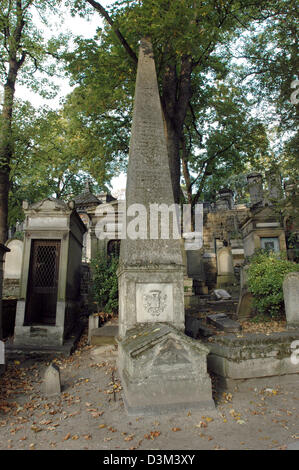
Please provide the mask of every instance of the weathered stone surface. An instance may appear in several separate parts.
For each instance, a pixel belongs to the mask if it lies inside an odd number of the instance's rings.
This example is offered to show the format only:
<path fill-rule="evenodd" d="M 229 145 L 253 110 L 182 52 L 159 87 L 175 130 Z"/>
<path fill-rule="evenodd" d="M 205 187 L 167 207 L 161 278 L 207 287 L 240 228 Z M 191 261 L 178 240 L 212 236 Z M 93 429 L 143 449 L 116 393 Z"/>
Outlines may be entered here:
<path fill-rule="evenodd" d="M 132 124 L 128 168 L 127 172 L 126 205 L 127 209 L 134 204 L 142 204 L 147 210 L 147 226 L 144 232 L 147 236 L 146 240 L 138 239 L 134 240 L 127 238 L 121 242 L 121 262 L 127 266 L 143 266 L 175 264 L 183 267 L 183 264 L 179 239 L 162 239 L 159 234 L 157 239 L 149 240 L 150 230 L 149 208 L 150 204 L 165 204 L 170 207 L 174 202 L 168 158 L 164 125 L 156 75 L 154 58 L 150 40 L 142 39 L 140 45 L 134 103 L 133 119 Z M 127 229 L 130 221 L 136 217 L 135 213 L 127 217 Z"/>
<path fill-rule="evenodd" d="M 61 392 L 60 372 L 59 367 L 55 364 L 51 364 L 46 370 L 44 378 L 44 390 L 46 395 L 50 396 L 58 394 L 62 393 Z"/>
<path fill-rule="evenodd" d="M 100 362 L 104 359 L 111 358 L 115 359 L 118 353 L 115 345 L 107 344 L 106 345 L 102 344 L 95 348 L 91 351 L 91 355 L 92 359 L 98 362 Z"/>
<path fill-rule="evenodd" d="M 93 345 L 111 345 L 116 344 L 116 342 L 115 338 L 118 334 L 118 325 L 105 325 L 101 327 L 91 330 L 91 333 L 90 338 L 91 336 L 90 344 Z"/>
<path fill-rule="evenodd" d="M 168 324 L 162 323 L 139 325 L 128 331 L 126 337 L 119 341 L 119 359 L 122 382 L 124 388 L 126 409 L 129 414 L 153 414 L 178 410 L 195 408 L 202 409 L 214 409 L 214 404 L 211 393 L 211 382 L 206 369 L 206 356 L 209 350 L 198 341 L 192 340 Z"/>
<path fill-rule="evenodd" d="M 278 376 L 288 374 L 299 374 L 299 364 L 295 355 L 295 351 L 294 347 L 299 339 L 299 329 L 288 332 L 273 333 L 267 336 L 263 334 L 249 334 L 236 336 L 231 334 L 214 337 L 213 342 L 208 344 L 210 351 L 208 358 L 208 370 L 223 377 L 234 379 L 247 379 L 257 377 L 263 377 Z"/>
<path fill-rule="evenodd" d="M 286 275 L 283 282 L 283 288 L 285 309 L 287 322 L 289 326 L 299 326 L 299 272 L 291 272 Z"/>
<path fill-rule="evenodd" d="M 91 332 L 99 327 L 99 318 L 97 315 L 91 314 L 88 318 L 88 344 L 91 344 Z"/>
<path fill-rule="evenodd" d="M 237 316 L 239 320 L 244 320 L 248 319 L 252 316 L 254 312 L 253 301 L 253 297 L 251 293 L 249 292 L 244 292 L 244 293 L 240 295 L 240 297 L 237 310 Z"/>
<path fill-rule="evenodd" d="M 212 324 L 216 326 L 218 328 L 224 331 L 230 332 L 239 331 L 241 330 L 241 325 L 237 322 L 229 318 L 224 314 L 213 314 L 207 316 L 207 321 Z"/>
<path fill-rule="evenodd" d="M 140 45 L 129 156 L 126 193 L 126 221 L 127 233 L 132 222 L 136 220 L 136 211 L 130 212 L 138 204 L 146 210 L 146 216 L 139 214 L 140 230 L 144 238 L 132 239 L 129 233 L 121 243 L 119 270 L 119 336 L 124 337 L 127 330 L 133 327 L 136 323 L 161 321 L 170 322 L 180 329 L 184 330 L 184 294 L 183 283 L 184 267 L 182 257 L 180 239 L 176 239 L 171 229 L 169 239 L 165 239 L 161 236 L 162 224 L 167 223 L 170 227 L 172 217 L 166 223 L 167 217 L 160 217 L 161 222 L 156 239 L 150 239 L 153 226 L 150 214 L 150 206 L 164 204 L 167 208 L 174 204 L 163 119 L 155 68 L 155 64 L 150 40 L 142 39 Z"/>

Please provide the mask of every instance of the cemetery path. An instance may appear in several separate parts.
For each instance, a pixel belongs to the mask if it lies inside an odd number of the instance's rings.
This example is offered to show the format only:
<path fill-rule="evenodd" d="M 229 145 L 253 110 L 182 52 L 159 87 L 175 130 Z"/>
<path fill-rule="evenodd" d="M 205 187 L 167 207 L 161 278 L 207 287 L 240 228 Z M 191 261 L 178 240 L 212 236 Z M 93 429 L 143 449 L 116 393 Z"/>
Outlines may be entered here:
<path fill-rule="evenodd" d="M 0 450 L 11 449 L 43 449 L 133 450 L 137 449 L 158 450 L 268 449 L 298 448 L 299 430 L 298 388 L 299 378 L 295 377 L 292 384 L 275 385 L 275 380 L 272 388 L 253 387 L 249 390 L 215 395 L 217 402 L 216 411 L 207 413 L 188 411 L 177 414 L 152 417 L 128 417 L 123 406 L 121 387 L 116 368 L 116 358 L 117 352 L 114 347 L 108 346 L 99 348 L 86 346 L 86 337 L 82 338 L 78 350 L 68 359 L 55 359 L 61 370 L 62 392 L 60 396 L 48 397 L 42 393 L 43 374 L 49 362 L 28 360 L 21 362 L 16 361 L 8 364 L 8 369 L 0 380 Z"/>

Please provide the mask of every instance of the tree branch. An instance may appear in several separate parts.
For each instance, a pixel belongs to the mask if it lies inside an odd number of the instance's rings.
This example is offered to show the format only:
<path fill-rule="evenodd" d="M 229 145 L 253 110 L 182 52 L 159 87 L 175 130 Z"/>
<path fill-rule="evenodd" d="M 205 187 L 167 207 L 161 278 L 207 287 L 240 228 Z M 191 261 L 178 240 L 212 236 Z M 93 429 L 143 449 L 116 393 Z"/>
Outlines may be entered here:
<path fill-rule="evenodd" d="M 108 13 L 101 4 L 94 0 L 86 0 L 89 4 L 93 6 L 98 12 L 108 23 L 111 27 L 128 54 L 134 62 L 136 64 L 138 63 L 138 59 L 137 56 L 133 50 L 129 45 L 124 37 L 117 27 L 115 26 L 113 21 L 109 14 Z"/>

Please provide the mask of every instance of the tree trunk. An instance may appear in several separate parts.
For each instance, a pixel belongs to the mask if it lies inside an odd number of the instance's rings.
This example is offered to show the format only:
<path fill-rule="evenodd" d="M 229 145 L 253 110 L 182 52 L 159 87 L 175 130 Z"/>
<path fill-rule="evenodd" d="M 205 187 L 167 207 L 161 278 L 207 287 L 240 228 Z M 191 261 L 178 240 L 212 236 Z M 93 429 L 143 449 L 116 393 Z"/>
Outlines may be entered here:
<path fill-rule="evenodd" d="M 13 152 L 12 129 L 12 117 L 15 87 L 18 66 L 17 62 L 11 60 L 7 81 L 4 87 L 4 99 L 2 113 L 2 126 L 0 136 L 0 243 L 4 244 L 7 240 L 8 230 L 8 203 L 9 185 L 10 163 Z"/>

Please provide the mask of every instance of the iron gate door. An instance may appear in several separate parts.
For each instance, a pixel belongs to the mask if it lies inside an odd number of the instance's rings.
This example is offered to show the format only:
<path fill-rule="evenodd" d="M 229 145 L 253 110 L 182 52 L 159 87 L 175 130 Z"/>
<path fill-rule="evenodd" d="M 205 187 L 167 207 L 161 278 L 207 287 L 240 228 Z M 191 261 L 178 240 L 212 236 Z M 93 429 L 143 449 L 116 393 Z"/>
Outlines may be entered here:
<path fill-rule="evenodd" d="M 29 325 L 38 324 L 55 325 L 56 319 L 56 310 L 58 287 L 59 259 L 60 251 L 60 240 L 32 240 L 28 283 L 26 311 L 25 316 L 25 324 Z"/>

